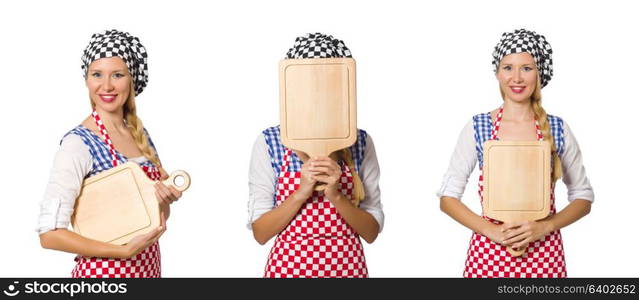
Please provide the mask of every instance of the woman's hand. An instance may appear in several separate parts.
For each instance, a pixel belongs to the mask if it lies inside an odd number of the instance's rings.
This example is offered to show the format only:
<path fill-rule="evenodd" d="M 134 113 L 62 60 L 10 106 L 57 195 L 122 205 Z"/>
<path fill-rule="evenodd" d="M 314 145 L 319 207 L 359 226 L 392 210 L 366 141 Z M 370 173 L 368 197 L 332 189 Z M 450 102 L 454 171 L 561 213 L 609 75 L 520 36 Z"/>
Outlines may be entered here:
<path fill-rule="evenodd" d="M 503 225 L 498 225 L 493 223 L 489 221 L 484 220 L 485 224 L 483 224 L 483 228 L 480 233 L 488 238 L 492 241 L 496 243 L 501 245 L 505 245 L 506 235 L 503 229 Z"/>
<path fill-rule="evenodd" d="M 128 243 L 124 245 L 125 249 L 125 253 L 123 258 L 130 258 L 135 256 L 150 246 L 154 244 L 167 229 L 166 224 L 166 218 L 163 212 L 161 212 L 161 223 L 159 227 L 152 231 L 148 233 L 136 236 Z"/>
<path fill-rule="evenodd" d="M 309 159 L 302 165 L 300 177 L 300 185 L 298 189 L 291 195 L 294 195 L 297 201 L 304 202 L 310 197 L 311 197 L 315 187 L 317 180 L 313 177 L 317 174 L 312 171 L 312 159 Z"/>
<path fill-rule="evenodd" d="M 175 187 L 165 185 L 162 181 L 155 182 L 155 187 L 156 191 L 155 192 L 158 202 L 166 204 L 171 204 L 176 201 L 182 196 L 182 192 L 177 190 Z M 168 175 L 166 173 L 162 173 L 161 180 L 165 180 L 168 179 Z"/>
<path fill-rule="evenodd" d="M 549 233 L 553 231 L 551 224 L 543 220 L 538 221 L 526 221 L 505 223 L 501 226 L 505 236 L 504 244 L 518 250 L 527 248 L 529 244 L 542 238 Z"/>
<path fill-rule="evenodd" d="M 310 171 L 314 174 L 313 178 L 318 182 L 326 184 L 326 187 L 324 193 L 330 201 L 338 200 L 342 194 L 339 190 L 341 182 L 341 177 L 342 171 L 340 166 L 332 159 L 328 157 L 320 157 L 309 160 L 310 165 Z"/>

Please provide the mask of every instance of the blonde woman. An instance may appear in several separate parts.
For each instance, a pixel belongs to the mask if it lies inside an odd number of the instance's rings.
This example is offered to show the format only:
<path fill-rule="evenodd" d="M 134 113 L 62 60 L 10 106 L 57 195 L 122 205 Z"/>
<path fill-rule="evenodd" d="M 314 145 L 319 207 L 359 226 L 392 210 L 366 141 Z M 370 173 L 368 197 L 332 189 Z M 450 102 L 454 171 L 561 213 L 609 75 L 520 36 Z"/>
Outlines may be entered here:
<path fill-rule="evenodd" d="M 81 124 L 70 131 L 63 137 L 53 165 L 44 198 L 41 203 L 38 230 L 42 247 L 76 254 L 76 264 L 72 272 L 72 277 L 161 277 L 159 239 L 166 229 L 166 220 L 170 214 L 169 204 L 181 197 L 181 192 L 158 181 L 156 185 L 156 195 L 161 205 L 162 224 L 153 232 L 135 237 L 126 245 L 115 245 L 85 238 L 67 229 L 83 180 L 128 161 L 133 161 L 140 165 L 149 178 L 156 180 L 168 177 L 162 167 L 154 145 L 136 113 L 136 98 L 148 83 L 147 52 L 137 37 L 114 29 L 100 33 L 94 34 L 82 57 L 82 67 L 91 104 L 92 112 Z"/>
<path fill-rule="evenodd" d="M 462 131 L 439 193 L 441 209 L 455 220 L 473 231 L 463 277 L 566 277 L 567 273 L 560 229 L 578 220 L 589 213 L 594 194 L 585 172 L 579 147 L 575 138 L 567 124 L 560 118 L 546 113 L 541 104 L 541 90 L 552 77 L 552 51 L 544 36 L 523 29 L 504 33 L 493 54 L 493 63 L 503 100 L 503 106 L 490 112 L 475 115 Z M 491 139 L 520 141 L 531 140 L 547 140 L 552 142 L 552 171 L 551 215 L 544 219 L 536 221 L 504 223 L 474 213 L 460 201 L 470 174 L 478 162 L 481 171 L 483 164 L 483 143 Z M 569 204 L 558 213 L 555 209 L 554 183 L 561 178 L 567 187 Z M 528 247 L 521 257 L 511 256 L 506 250 L 507 245 L 516 249 Z M 479 181 L 480 200 L 482 195 L 482 175 Z"/>
<path fill-rule="evenodd" d="M 383 226 L 383 215 L 379 187 L 379 168 L 372 140 L 364 130 L 358 130 L 358 137 L 355 145 L 337 152 L 333 157 L 310 157 L 287 148 L 281 143 L 279 125 L 265 129 L 257 138 L 252 153 L 249 178 L 250 197 L 249 204 L 249 227 L 258 243 L 263 244 L 273 237 L 277 236 L 265 268 L 264 277 L 369 277 L 360 236 L 370 244 L 376 239 Z M 327 35 L 316 33 L 297 38 L 294 47 L 286 54 L 289 59 L 342 57 L 352 57 L 343 42 Z M 327 184 L 323 192 L 313 191 L 316 183 Z"/>

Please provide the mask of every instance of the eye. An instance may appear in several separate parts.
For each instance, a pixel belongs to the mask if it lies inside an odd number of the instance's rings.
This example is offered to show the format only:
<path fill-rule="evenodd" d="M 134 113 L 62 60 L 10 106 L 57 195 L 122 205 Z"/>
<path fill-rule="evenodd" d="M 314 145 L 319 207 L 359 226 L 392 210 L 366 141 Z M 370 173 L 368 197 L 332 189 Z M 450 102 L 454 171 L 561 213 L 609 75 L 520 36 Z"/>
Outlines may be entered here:
<path fill-rule="evenodd" d="M 524 66 L 524 71 L 529 72 L 527 71 L 531 71 L 534 69 L 532 67 L 526 66 L 525 68 Z"/>
<path fill-rule="evenodd" d="M 117 73 L 113 74 L 113 77 L 117 79 L 124 77 L 125 77 L 125 75 L 121 73 Z"/>
<path fill-rule="evenodd" d="M 101 76 L 102 75 L 98 72 L 95 72 L 91 73 L 91 76 L 96 78 L 100 78 Z"/>
<path fill-rule="evenodd" d="M 511 66 L 504 66 L 503 69 L 507 71 L 510 71 L 512 69 Z"/>

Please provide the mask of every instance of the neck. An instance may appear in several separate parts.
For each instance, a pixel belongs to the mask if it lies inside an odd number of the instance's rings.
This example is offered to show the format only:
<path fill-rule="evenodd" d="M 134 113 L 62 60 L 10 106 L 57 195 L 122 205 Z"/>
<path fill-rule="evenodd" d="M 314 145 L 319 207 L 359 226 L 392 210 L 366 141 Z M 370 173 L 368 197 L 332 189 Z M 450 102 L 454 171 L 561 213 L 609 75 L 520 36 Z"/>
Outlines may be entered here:
<path fill-rule="evenodd" d="M 534 114 L 531 101 L 517 102 L 513 101 L 509 99 L 505 99 L 503 107 L 504 107 L 503 114 L 504 119 L 508 119 L 516 121 L 529 121 L 534 119 Z"/>
<path fill-rule="evenodd" d="M 124 130 L 128 130 L 123 117 L 123 109 L 121 108 L 116 111 L 112 112 L 103 111 L 96 107 L 96 110 L 105 127 L 107 128 L 107 131 L 117 130 L 119 131 Z"/>

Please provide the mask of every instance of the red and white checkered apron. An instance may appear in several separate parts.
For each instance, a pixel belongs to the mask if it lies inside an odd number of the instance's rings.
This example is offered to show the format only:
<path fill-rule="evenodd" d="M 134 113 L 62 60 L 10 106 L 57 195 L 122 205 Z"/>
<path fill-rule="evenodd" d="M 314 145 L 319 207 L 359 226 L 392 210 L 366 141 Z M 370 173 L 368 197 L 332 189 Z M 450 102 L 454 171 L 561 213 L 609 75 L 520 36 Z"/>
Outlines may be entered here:
<path fill-rule="evenodd" d="M 514 257 L 508 253 L 506 246 L 501 245 L 478 233 L 473 233 L 468 250 L 468 254 L 465 266 L 464 277 L 477 278 L 507 277 L 512 278 L 529 278 L 533 277 L 550 278 L 567 277 L 566 272 L 563 245 L 560 231 L 556 230 L 529 245 L 526 251 L 522 256 Z M 497 134 L 503 114 L 502 106 L 493 125 L 491 139 L 497 139 Z M 480 170 L 479 185 L 479 193 L 481 201 L 483 201 L 483 170 Z M 556 213 L 554 191 L 554 184 L 551 186 L 551 214 Z M 538 140 L 543 140 L 543 136 L 536 120 L 536 127 Z M 483 218 L 495 224 L 502 224 L 502 222 L 483 216 Z"/>
<path fill-rule="evenodd" d="M 78 256 L 75 258 L 76 264 L 71 274 L 73 278 L 159 278 L 161 275 L 160 252 L 159 243 L 156 242 L 134 257 L 126 259 L 106 258 L 86 257 Z M 113 167 L 117 166 L 119 162 L 115 149 L 105 127 L 95 109 L 92 115 L 103 137 L 111 152 Z M 154 166 L 141 166 L 148 177 L 153 180 L 159 180 L 161 176 L 158 168 Z"/>
<path fill-rule="evenodd" d="M 330 201 L 325 197 L 323 192 L 314 191 L 312 195 L 285 229 L 278 236 L 268 258 L 264 277 L 304 278 L 308 277 L 317 278 L 335 277 L 364 278 L 368 275 L 363 249 L 359 236 L 346 222 L 340 215 Z M 299 188 L 301 172 L 287 172 L 292 153 L 291 149 L 287 149 L 278 179 L 276 205 L 278 206 Z M 348 198 L 352 198 L 353 188 L 353 179 L 351 171 L 346 164 L 341 163 L 342 170 L 340 191 Z"/>

